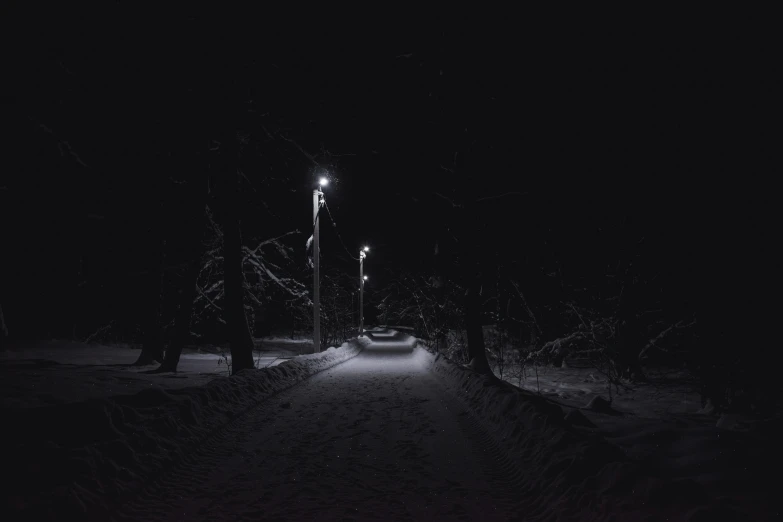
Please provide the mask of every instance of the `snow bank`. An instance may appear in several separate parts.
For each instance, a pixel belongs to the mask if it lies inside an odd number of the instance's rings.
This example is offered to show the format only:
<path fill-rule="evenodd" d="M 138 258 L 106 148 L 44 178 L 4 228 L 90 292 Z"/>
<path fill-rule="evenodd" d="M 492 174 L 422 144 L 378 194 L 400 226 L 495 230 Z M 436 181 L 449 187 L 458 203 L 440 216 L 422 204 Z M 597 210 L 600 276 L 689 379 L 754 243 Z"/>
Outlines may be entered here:
<path fill-rule="evenodd" d="M 502 381 L 479 374 L 431 352 L 419 343 L 415 356 L 439 378 L 443 386 L 466 404 L 499 448 L 496 456 L 515 478 L 514 486 L 520 497 L 525 520 L 576 520 L 580 521 L 617 520 L 627 521 L 644 520 L 694 521 L 709 520 L 762 520 L 760 511 L 751 515 L 735 504 L 733 498 L 712 498 L 700 483 L 690 478 L 673 479 L 657 475 L 650 463 L 629 459 L 621 448 L 601 437 L 587 426 L 580 415 L 565 415 L 560 407 L 538 396 Z"/>
<path fill-rule="evenodd" d="M 231 377 L 219 377 L 202 386 L 172 390 L 150 389 L 133 394 L 41 408 L 4 408 L 2 412 L 7 454 L 2 471 L 4 504 L 3 511 L 26 519 L 106 520 L 112 506 L 132 496 L 149 480 L 180 460 L 190 451 L 218 433 L 236 417 L 273 395 L 292 386 L 317 373 L 354 357 L 370 342 L 366 338 L 349 342 L 321 353 L 301 356 L 276 366 L 260 370 L 247 370 Z"/>

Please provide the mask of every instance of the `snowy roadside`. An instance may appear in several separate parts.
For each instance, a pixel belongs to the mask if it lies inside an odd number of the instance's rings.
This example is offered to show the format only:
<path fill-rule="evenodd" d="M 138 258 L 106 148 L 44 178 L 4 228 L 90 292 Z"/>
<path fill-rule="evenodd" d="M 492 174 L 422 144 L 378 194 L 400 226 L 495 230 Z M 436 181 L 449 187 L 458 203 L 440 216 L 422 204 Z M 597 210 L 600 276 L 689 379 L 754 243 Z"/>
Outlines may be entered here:
<path fill-rule="evenodd" d="M 443 386 L 467 405 L 515 465 L 521 498 L 536 498 L 536 505 L 560 506 L 568 520 L 602 520 L 614 513 L 625 513 L 619 520 L 768 520 L 772 508 L 769 484 L 763 477 L 754 475 L 756 466 L 773 446 L 769 438 L 763 446 L 752 435 L 702 426 L 687 430 L 689 426 L 645 418 L 635 419 L 619 416 L 617 412 L 561 407 L 540 396 L 502 381 L 494 381 L 441 357 L 420 343 L 417 348 L 433 373 L 439 376 Z M 648 518 L 653 511 L 658 518 Z"/>
<path fill-rule="evenodd" d="M 23 519 L 85 519 L 89 516 L 104 520 L 107 509 L 140 489 L 145 482 L 178 461 L 192 448 L 200 444 L 240 415 L 276 393 L 288 388 L 315 374 L 356 356 L 368 342 L 362 338 L 317 354 L 303 355 L 281 364 L 260 370 L 248 370 L 232 377 L 213 377 L 203 386 L 174 389 L 155 387 L 131 394 L 109 396 L 106 389 L 86 401 L 31 408 L 2 407 L 8 456 L 3 467 L 4 499 L 4 513 L 15 514 Z"/>
<path fill-rule="evenodd" d="M 767 520 L 769 507 L 762 496 L 768 487 L 763 478 L 752 476 L 749 460 L 764 446 L 754 445 L 744 434 L 723 430 L 701 431 L 702 438 L 684 438 L 679 426 L 668 426 L 649 419 L 633 420 L 605 412 L 561 407 L 538 395 L 480 375 L 417 346 L 412 355 L 421 367 L 434 373 L 443 387 L 470 409 L 479 430 L 491 437 L 498 465 L 515 478 L 513 486 L 519 491 L 520 507 L 532 519 L 549 519 L 546 511 L 558 506 L 572 520 L 652 520 L 686 520 Z M 156 387 L 135 394 L 98 398 L 78 403 L 35 408 L 3 408 L 9 452 L 4 468 L 6 512 L 28 519 L 106 520 L 106 510 L 131 496 L 163 470 L 181 461 L 194 448 L 204 445 L 244 413 L 275 394 L 359 354 L 370 341 L 363 338 L 319 354 L 304 355 L 274 367 L 246 371 L 232 378 L 216 377 L 204 386 L 165 390 Z M 378 342 L 395 333 L 375 333 Z M 412 348 L 416 339 L 408 337 Z"/>
<path fill-rule="evenodd" d="M 159 365 L 133 366 L 140 353 L 138 346 L 89 344 L 80 342 L 51 340 L 0 351 L 0 380 L 3 390 L 2 407 L 25 408 L 80 402 L 88 399 L 133 394 L 146 389 L 161 389 L 165 390 L 204 385 L 216 378 L 229 376 L 225 354 L 230 356 L 228 348 L 208 345 L 184 347 L 176 373 L 150 373 Z M 310 340 L 271 338 L 257 339 L 254 360 L 257 368 L 276 366 L 299 355 L 313 351 Z"/>

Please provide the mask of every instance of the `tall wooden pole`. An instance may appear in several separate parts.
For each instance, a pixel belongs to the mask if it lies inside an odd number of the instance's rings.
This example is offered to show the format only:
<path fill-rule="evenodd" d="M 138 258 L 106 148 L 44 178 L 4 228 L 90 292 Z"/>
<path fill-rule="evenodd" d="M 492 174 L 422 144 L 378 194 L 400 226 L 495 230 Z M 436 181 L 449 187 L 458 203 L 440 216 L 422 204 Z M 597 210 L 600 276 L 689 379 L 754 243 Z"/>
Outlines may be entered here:
<path fill-rule="evenodd" d="M 364 252 L 361 252 L 360 257 L 360 267 L 359 280 L 360 284 L 359 307 L 359 336 L 363 335 L 363 291 L 364 283 L 363 266 Z"/>
<path fill-rule="evenodd" d="M 314 287 L 313 300 L 313 316 L 314 326 L 313 335 L 314 353 L 320 352 L 321 344 L 320 321 L 320 290 L 319 286 L 320 280 L 320 273 L 319 228 L 320 224 L 318 214 L 320 205 L 320 199 L 323 194 L 320 190 L 316 189 L 313 192 L 313 219 L 314 223 L 313 240 L 313 264 L 314 268 L 313 275 L 313 283 Z"/>

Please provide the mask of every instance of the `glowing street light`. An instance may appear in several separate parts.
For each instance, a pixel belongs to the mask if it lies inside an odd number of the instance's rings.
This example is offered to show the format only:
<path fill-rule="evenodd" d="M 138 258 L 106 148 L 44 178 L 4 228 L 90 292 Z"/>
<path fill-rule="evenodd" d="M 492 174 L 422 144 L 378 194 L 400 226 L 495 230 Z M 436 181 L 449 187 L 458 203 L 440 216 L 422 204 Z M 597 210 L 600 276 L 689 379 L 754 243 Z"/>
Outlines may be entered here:
<path fill-rule="evenodd" d="M 324 177 L 321 177 L 318 182 L 319 184 L 319 186 L 323 187 L 329 184 L 329 182 L 328 178 Z"/>
<path fill-rule="evenodd" d="M 363 277 L 363 281 L 364 280 L 366 281 L 368 278 L 367 274 L 366 276 L 365 274 Z"/>

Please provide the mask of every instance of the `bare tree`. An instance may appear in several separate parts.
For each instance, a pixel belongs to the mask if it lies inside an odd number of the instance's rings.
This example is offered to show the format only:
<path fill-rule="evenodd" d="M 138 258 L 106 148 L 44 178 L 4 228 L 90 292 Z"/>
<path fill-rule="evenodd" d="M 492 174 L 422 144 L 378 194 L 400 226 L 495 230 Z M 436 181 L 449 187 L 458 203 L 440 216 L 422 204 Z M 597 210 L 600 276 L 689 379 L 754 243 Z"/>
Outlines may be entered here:
<path fill-rule="evenodd" d="M 242 241 L 240 215 L 240 204 L 241 184 L 243 177 L 240 167 L 241 142 L 247 140 L 243 133 L 237 132 L 236 136 L 230 136 L 227 140 L 221 177 L 224 182 L 222 204 L 220 209 L 223 237 L 223 270 L 225 295 L 222 315 L 226 323 L 232 360 L 232 375 L 249 368 L 254 368 L 252 353 L 254 346 L 245 313 L 244 303 L 242 255 Z"/>
<path fill-rule="evenodd" d="M 356 333 L 356 323 L 354 319 L 352 294 L 355 290 L 356 282 L 355 278 L 334 269 L 328 269 L 322 273 L 321 290 L 322 299 L 321 306 L 322 321 L 321 325 L 322 345 L 327 346 L 344 342 Z"/>
<path fill-rule="evenodd" d="M 177 295 L 179 304 L 174 321 L 174 335 L 165 352 L 164 360 L 156 372 L 176 372 L 183 348 L 190 338 L 191 331 L 190 327 L 197 290 L 197 281 L 200 270 L 203 247 L 201 239 L 204 232 L 206 211 L 204 194 L 198 188 L 186 191 L 182 210 L 190 219 L 184 220 L 187 229 L 180 232 L 186 236 L 186 250 L 190 255 L 187 267 L 179 282 Z"/>
<path fill-rule="evenodd" d="M 0 304 L 0 347 L 5 346 L 8 336 L 8 330 L 3 313 L 2 304 Z"/>
<path fill-rule="evenodd" d="M 383 296 L 378 305 L 381 320 L 384 324 L 409 326 L 414 327 L 417 336 L 431 343 L 435 343 L 435 348 L 446 356 L 461 363 L 468 362 L 466 338 L 464 340 L 464 315 L 463 306 L 465 289 L 454 282 L 446 286 L 435 276 L 427 278 L 423 276 L 404 273 L 397 277 L 380 292 Z"/>
<path fill-rule="evenodd" d="M 241 178 L 238 171 L 227 175 L 234 180 L 229 189 L 231 202 L 224 211 L 223 230 L 223 265 L 225 296 L 223 314 L 227 327 L 232 360 L 232 375 L 243 370 L 254 368 L 252 353 L 254 346 L 245 313 L 244 301 L 242 258 L 242 241 L 238 211 L 236 207 L 236 203 Z"/>
<path fill-rule="evenodd" d="M 459 243 L 459 253 L 462 260 L 461 265 L 461 278 L 464 282 L 466 288 L 464 309 L 465 317 L 464 321 L 467 337 L 469 363 L 472 369 L 482 374 L 493 375 L 487 359 L 483 330 L 483 301 L 482 297 L 483 281 L 483 269 L 480 257 L 481 249 L 477 225 L 480 221 L 475 203 L 472 203 L 462 215 L 463 240 Z"/>
<path fill-rule="evenodd" d="M 134 365 L 145 365 L 163 361 L 164 348 L 163 331 L 160 318 L 161 314 L 162 291 L 163 287 L 163 266 L 165 259 L 165 240 L 162 229 L 162 212 L 149 213 L 152 217 L 148 230 L 150 237 L 149 249 L 147 253 L 147 267 L 146 282 L 144 286 L 143 331 L 143 343 L 141 352 Z"/>

